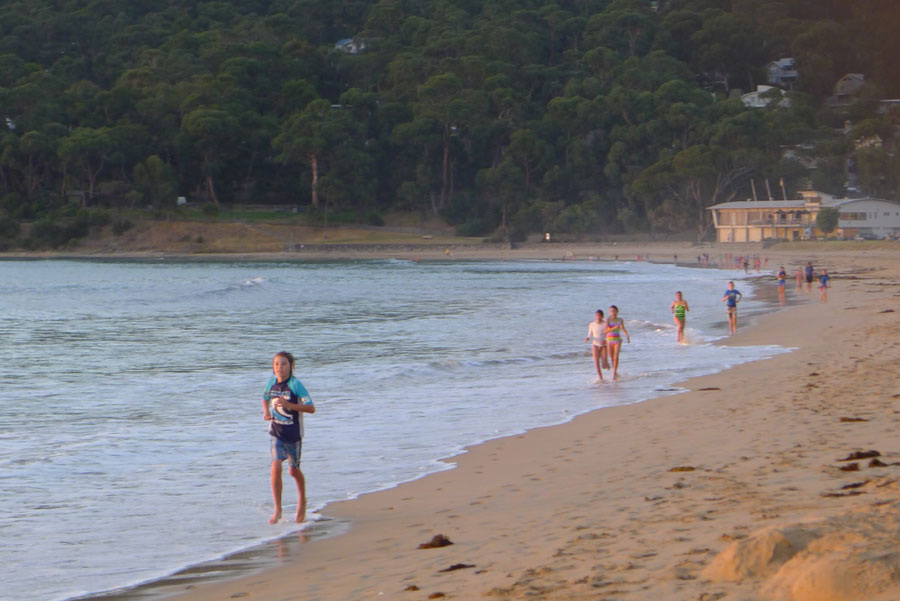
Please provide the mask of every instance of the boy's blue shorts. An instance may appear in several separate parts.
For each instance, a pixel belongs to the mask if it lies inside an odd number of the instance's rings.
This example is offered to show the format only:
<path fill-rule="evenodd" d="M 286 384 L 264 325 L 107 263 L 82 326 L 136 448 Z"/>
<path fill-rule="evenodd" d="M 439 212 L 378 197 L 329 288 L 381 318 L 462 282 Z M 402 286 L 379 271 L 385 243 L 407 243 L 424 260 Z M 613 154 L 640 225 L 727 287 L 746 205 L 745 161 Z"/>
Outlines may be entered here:
<path fill-rule="evenodd" d="M 295 442 L 285 442 L 273 436 L 271 438 L 271 452 L 273 460 L 282 461 L 289 458 L 291 467 L 299 468 L 300 464 L 302 445 L 302 439 Z"/>

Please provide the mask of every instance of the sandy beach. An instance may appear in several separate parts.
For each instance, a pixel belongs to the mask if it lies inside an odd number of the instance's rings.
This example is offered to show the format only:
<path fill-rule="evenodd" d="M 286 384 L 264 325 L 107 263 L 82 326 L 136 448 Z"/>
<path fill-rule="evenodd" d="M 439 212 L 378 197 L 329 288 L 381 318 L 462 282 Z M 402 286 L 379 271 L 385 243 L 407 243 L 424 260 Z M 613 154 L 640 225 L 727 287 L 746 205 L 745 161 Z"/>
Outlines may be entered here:
<path fill-rule="evenodd" d="M 651 253 L 650 260 L 695 263 L 698 253 L 759 253 L 767 257 L 769 270 L 786 264 L 789 276 L 808 260 L 834 274 L 827 304 L 819 302 L 815 284 L 811 295 L 795 294 L 791 277 L 788 296 L 802 301 L 745 324 L 728 344 L 772 344 L 794 348 L 794 352 L 682 383 L 687 392 L 632 405 L 600 409 L 567 423 L 481 444 L 450 460 L 457 467 L 388 490 L 327 506 L 322 515 L 347 526 L 344 534 L 291 546 L 290 556 L 259 572 L 224 581 L 179 584 L 168 590 L 180 601 L 199 601 L 241 598 L 260 600 L 452 599 L 641 600 L 883 600 L 900 598 L 900 446 L 896 435 L 900 398 L 900 262 L 894 245 L 850 250 L 813 245 L 777 250 L 758 246 L 622 245 L 537 246 L 526 250 L 490 250 L 491 258 L 599 259 Z M 453 248 L 452 258 L 479 258 L 486 250 Z M 439 533 L 454 543 L 440 548 L 418 548 Z M 421 260 L 451 256 L 441 248 L 416 253 Z"/>

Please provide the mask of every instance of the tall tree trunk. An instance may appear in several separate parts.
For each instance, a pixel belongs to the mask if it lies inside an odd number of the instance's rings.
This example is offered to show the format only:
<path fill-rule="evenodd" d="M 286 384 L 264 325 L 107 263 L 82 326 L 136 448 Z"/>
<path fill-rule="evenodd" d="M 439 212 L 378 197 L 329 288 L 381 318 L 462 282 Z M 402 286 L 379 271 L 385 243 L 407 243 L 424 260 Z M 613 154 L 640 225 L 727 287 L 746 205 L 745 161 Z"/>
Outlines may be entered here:
<path fill-rule="evenodd" d="M 216 206 L 219 206 L 219 201 L 216 194 L 215 190 L 213 177 L 211 175 L 207 175 L 205 179 L 206 179 L 207 189 L 210 197 Z"/>
<path fill-rule="evenodd" d="M 66 195 L 67 179 L 67 169 L 68 165 L 64 161 L 63 166 L 62 178 L 60 193 L 60 198 L 64 200 Z"/>
<path fill-rule="evenodd" d="M 309 155 L 310 166 L 312 174 L 311 191 L 312 206 L 318 208 L 319 204 L 318 189 L 318 162 L 317 157 L 314 153 Z"/>
<path fill-rule="evenodd" d="M 441 209 L 445 208 L 448 199 L 449 179 L 449 165 L 450 143 L 450 125 L 445 125 L 443 148 L 442 169 L 442 184 L 439 207 Z"/>

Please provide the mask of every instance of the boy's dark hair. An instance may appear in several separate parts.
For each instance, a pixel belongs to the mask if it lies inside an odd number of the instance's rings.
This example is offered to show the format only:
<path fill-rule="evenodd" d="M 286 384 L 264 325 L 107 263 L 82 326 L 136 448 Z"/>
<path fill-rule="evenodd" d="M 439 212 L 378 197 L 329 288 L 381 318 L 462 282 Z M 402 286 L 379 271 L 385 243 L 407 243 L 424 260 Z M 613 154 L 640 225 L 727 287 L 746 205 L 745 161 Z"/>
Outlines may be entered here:
<path fill-rule="evenodd" d="M 276 353 L 274 357 L 278 357 L 280 356 L 286 358 L 289 362 L 291 370 L 292 375 L 295 363 L 295 357 L 290 353 L 286 351 L 281 351 Z"/>
<path fill-rule="evenodd" d="M 600 314 L 601 317 L 604 317 L 605 314 L 604 314 L 603 310 L 599 309 L 594 312 Z"/>

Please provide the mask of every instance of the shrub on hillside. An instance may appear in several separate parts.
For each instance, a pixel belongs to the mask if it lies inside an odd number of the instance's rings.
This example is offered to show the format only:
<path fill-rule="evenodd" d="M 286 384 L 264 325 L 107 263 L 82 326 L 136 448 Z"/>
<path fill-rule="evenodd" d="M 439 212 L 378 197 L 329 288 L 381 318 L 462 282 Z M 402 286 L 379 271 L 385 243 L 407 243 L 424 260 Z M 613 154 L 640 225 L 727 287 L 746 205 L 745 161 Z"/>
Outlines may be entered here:
<path fill-rule="evenodd" d="M 29 236 L 25 242 L 25 247 L 33 249 L 45 247 L 59 248 L 76 239 L 85 237 L 89 233 L 91 220 L 85 211 L 78 211 L 73 213 L 69 210 L 59 213 L 47 215 L 34 223 Z"/>

